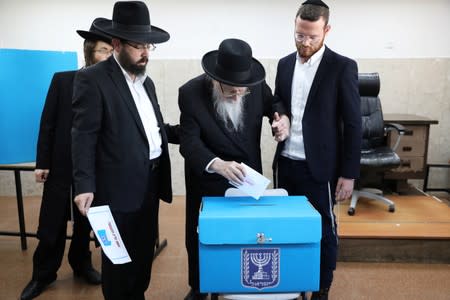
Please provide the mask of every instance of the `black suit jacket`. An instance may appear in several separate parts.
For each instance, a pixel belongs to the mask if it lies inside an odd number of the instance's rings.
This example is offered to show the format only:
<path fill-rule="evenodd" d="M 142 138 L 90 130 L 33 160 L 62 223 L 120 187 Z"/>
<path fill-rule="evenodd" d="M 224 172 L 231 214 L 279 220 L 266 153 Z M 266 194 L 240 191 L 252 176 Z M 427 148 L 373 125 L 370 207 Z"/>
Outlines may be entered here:
<path fill-rule="evenodd" d="M 61 236 L 61 229 L 66 227 L 70 204 L 72 203 L 70 197 L 70 190 L 72 183 L 71 140 L 72 112 L 72 103 L 73 83 L 75 75 L 77 71 L 69 71 L 55 73 L 50 84 L 41 117 L 37 146 L 36 169 L 49 169 L 49 175 L 47 180 L 44 184 L 44 188 L 40 211 L 39 221 L 39 225 L 37 233 L 40 240 L 50 244 L 54 245 Z M 77 222 L 82 222 L 82 220 L 77 220 Z"/>
<path fill-rule="evenodd" d="M 332 51 L 326 47 L 309 93 L 302 121 L 306 160 L 314 178 L 321 182 L 334 181 L 340 176 L 346 178 L 355 179 L 359 177 L 361 140 L 362 135 L 361 124 L 360 100 L 358 88 L 358 72 L 356 62 Z M 278 65 L 275 86 L 275 97 L 284 104 L 289 116 L 291 116 L 291 93 L 293 74 L 296 61 L 296 52 L 281 59 Z M 281 143 L 277 146 L 273 167 L 276 175 L 277 160 L 285 144 Z"/>
<path fill-rule="evenodd" d="M 41 118 L 37 146 L 36 169 L 50 169 L 51 180 L 64 184 L 69 188 L 72 181 L 71 146 L 72 107 L 73 81 L 77 71 L 57 72 L 53 77 L 48 91 Z"/>
<path fill-rule="evenodd" d="M 189 81 L 179 89 L 179 105 L 181 113 L 180 120 L 180 151 L 185 159 L 185 168 L 187 199 L 194 197 L 198 202 L 205 195 L 212 195 L 221 196 L 229 186 L 227 179 L 218 174 L 212 174 L 205 171 L 207 165 L 215 156 L 227 161 L 242 162 L 262 173 L 260 142 L 262 122 L 264 116 L 271 118 L 273 98 L 270 88 L 264 83 L 250 88 L 251 92 L 245 99 L 244 106 L 244 125 L 243 134 L 234 134 L 227 130 L 222 122 L 218 119 L 213 105 L 212 94 L 212 82 L 203 74 Z"/>
<path fill-rule="evenodd" d="M 74 184 L 77 194 L 89 192 L 95 192 L 94 205 L 109 204 L 112 210 L 123 212 L 130 212 L 138 210 L 148 194 L 149 188 L 149 146 L 145 132 L 135 104 L 123 73 L 112 55 L 108 60 L 102 62 L 80 71 L 75 78 L 73 104 L 72 151 Z M 147 77 L 144 85 L 153 107 L 160 129 L 162 140 L 162 154 L 160 158 L 160 183 L 158 187 L 159 198 L 167 202 L 172 202 L 171 173 L 168 149 L 168 139 L 175 139 L 169 126 L 164 125 L 152 80 Z"/>

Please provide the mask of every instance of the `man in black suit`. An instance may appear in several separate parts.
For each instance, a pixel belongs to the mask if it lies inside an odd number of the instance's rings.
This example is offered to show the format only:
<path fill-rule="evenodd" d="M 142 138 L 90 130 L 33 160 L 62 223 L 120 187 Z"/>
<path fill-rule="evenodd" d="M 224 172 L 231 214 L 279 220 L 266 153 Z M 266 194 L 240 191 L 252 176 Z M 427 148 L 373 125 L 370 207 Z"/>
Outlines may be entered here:
<path fill-rule="evenodd" d="M 177 141 L 176 129 L 164 124 L 157 100 L 154 83 L 145 73 L 150 51 L 155 49 L 154 44 L 166 42 L 169 38 L 169 33 L 150 24 L 149 12 L 145 3 L 139 1 L 115 2 L 112 20 L 101 20 L 93 25 L 112 37 L 113 55 L 107 60 L 77 73 L 74 86 L 73 108 L 72 143 L 73 174 L 76 194 L 75 201 L 81 213 L 85 216 L 91 205 L 109 205 L 121 236 L 132 261 L 128 263 L 115 265 L 102 253 L 102 288 L 105 299 L 145 299 L 144 293 L 149 286 L 155 242 L 157 234 L 159 199 L 170 202 L 172 198 L 171 176 L 168 141 Z"/>
<path fill-rule="evenodd" d="M 282 107 L 273 107 L 273 98 L 271 90 L 265 82 L 265 71 L 262 64 L 252 57 L 252 50 L 246 42 L 236 39 L 227 39 L 220 44 L 219 49 L 203 55 L 202 64 L 205 73 L 189 81 L 179 89 L 180 125 L 180 151 L 185 159 L 186 205 L 186 224 L 185 229 L 189 268 L 189 284 L 192 288 L 184 300 L 205 299 L 207 295 L 199 293 L 198 238 L 197 229 L 200 203 L 202 196 L 223 196 L 227 188 L 231 187 L 228 181 L 242 182 L 245 175 L 242 162 L 261 173 L 262 169 L 260 144 L 262 121 L 264 116 L 272 119 L 274 112 L 278 112 L 272 125 L 277 140 L 283 140 L 287 135 L 289 130 L 288 117 L 278 115 L 283 113 Z"/>
<path fill-rule="evenodd" d="M 51 83 L 42 113 L 37 148 L 37 153 L 35 175 L 37 182 L 44 182 L 44 187 L 37 235 L 39 242 L 33 257 L 33 272 L 32 279 L 21 293 L 21 299 L 31 299 L 39 295 L 49 284 L 55 280 L 64 254 L 66 239 L 67 222 L 70 217 L 72 202 L 71 188 L 72 184 L 71 142 L 72 101 L 73 81 L 77 71 L 58 72 L 54 75 Z M 89 247 L 91 229 L 87 218 L 81 216 L 77 210 L 73 210 L 73 233 L 68 255 L 68 259 L 75 275 L 84 278 L 89 284 L 101 284 L 101 275 L 92 267 L 91 254 Z M 91 25 L 90 31 L 78 30 L 78 34 L 85 39 L 84 48 L 86 67 L 108 58 L 112 54 L 111 38 L 97 30 Z"/>
<path fill-rule="evenodd" d="M 275 95 L 286 106 L 291 122 L 291 132 L 289 138 L 278 145 L 274 162 L 274 174 L 278 174 L 277 186 L 286 189 L 290 195 L 306 195 L 313 206 L 318 210 L 322 217 L 321 261 L 320 270 L 320 290 L 313 293 L 312 299 L 327 299 L 333 276 L 333 272 L 336 267 L 338 237 L 333 209 L 335 201 L 341 201 L 351 196 L 355 180 L 359 175 L 361 135 L 361 121 L 356 62 L 332 51 L 324 45 L 324 39 L 330 29 L 328 24 L 329 12 L 328 6 L 320 0 L 308 0 L 301 5 L 295 18 L 295 38 L 297 51 L 279 60 L 276 78 Z"/>

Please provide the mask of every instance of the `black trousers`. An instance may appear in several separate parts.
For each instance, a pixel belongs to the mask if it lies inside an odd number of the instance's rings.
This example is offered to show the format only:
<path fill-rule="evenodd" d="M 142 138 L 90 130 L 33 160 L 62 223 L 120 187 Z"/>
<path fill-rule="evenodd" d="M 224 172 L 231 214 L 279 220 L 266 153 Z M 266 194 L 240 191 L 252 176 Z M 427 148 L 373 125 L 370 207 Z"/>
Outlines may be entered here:
<path fill-rule="evenodd" d="M 157 196 L 158 180 L 158 168 L 151 172 L 148 193 L 142 206 L 138 211 L 127 213 L 111 211 L 125 246 L 132 261 L 125 264 L 113 264 L 102 252 L 102 289 L 105 300 L 141 300 L 145 299 L 144 294 L 150 284 L 151 273 L 155 244 L 158 232 L 158 222 L 159 200 Z"/>
<path fill-rule="evenodd" d="M 286 189 L 290 196 L 297 195 L 306 196 L 315 209 L 321 214 L 322 224 L 321 256 L 320 267 L 320 288 L 330 288 L 333 278 L 333 272 L 336 267 L 338 242 L 337 229 L 333 209 L 335 201 L 334 195 L 336 186 L 336 182 L 318 182 L 313 178 L 307 165 L 306 161 L 293 160 L 280 156 L 278 164 L 278 187 Z"/>
<path fill-rule="evenodd" d="M 186 198 L 186 213 L 185 236 L 185 245 L 187 250 L 188 258 L 188 282 L 191 288 L 198 291 L 200 286 L 199 281 L 199 255 L 198 234 L 197 230 L 198 224 L 199 210 L 201 202 L 201 197 Z"/>
<path fill-rule="evenodd" d="M 232 187 L 225 178 L 218 182 L 211 184 L 208 189 L 206 188 L 198 186 L 198 182 L 193 183 L 192 178 L 193 176 L 192 171 L 185 162 L 185 176 L 186 196 L 185 225 L 185 244 L 188 256 L 188 283 L 191 288 L 198 291 L 200 289 L 199 268 L 199 242 L 197 229 L 198 225 L 199 211 L 203 196 L 223 196 L 227 188 Z"/>
<path fill-rule="evenodd" d="M 33 256 L 33 279 L 43 281 L 56 279 L 58 270 L 61 264 L 64 253 L 66 242 L 67 223 L 70 218 L 70 207 L 73 202 L 71 198 L 70 184 L 61 183 L 49 177 L 44 186 L 43 195 L 41 205 L 37 237 L 38 235 L 39 242 Z M 69 263 L 74 271 L 80 271 L 84 268 L 91 267 L 91 253 L 89 249 L 90 237 L 91 228 L 87 218 L 81 215 L 75 205 L 74 207 L 74 219 L 72 235 L 68 256 Z"/>

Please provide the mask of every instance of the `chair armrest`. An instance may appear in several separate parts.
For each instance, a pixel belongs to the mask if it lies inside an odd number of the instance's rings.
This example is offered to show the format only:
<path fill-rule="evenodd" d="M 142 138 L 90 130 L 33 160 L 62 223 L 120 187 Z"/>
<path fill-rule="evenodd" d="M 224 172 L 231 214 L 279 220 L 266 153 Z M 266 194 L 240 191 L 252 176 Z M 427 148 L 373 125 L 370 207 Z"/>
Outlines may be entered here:
<path fill-rule="evenodd" d="M 387 133 L 394 130 L 398 133 L 398 136 L 396 141 L 392 149 L 394 151 L 396 150 L 400 142 L 401 138 L 403 135 L 412 133 L 412 130 L 406 128 L 402 125 L 397 123 L 384 123 L 385 131 Z"/>
<path fill-rule="evenodd" d="M 396 130 L 397 131 L 399 135 L 404 135 L 408 130 L 403 125 L 396 123 L 385 123 L 384 126 L 385 126 L 385 130 L 388 131 Z"/>

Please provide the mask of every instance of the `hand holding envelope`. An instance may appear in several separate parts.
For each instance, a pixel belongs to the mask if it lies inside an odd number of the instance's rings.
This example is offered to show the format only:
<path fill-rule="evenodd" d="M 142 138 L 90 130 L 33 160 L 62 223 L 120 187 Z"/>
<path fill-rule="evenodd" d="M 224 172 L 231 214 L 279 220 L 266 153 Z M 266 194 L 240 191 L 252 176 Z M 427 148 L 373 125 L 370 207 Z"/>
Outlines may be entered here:
<path fill-rule="evenodd" d="M 245 176 L 242 184 L 232 181 L 228 182 L 243 192 L 254 198 L 258 200 L 263 194 L 270 182 L 270 180 L 259 173 L 255 170 L 251 168 L 243 163 L 240 164 L 243 166 L 246 175 Z"/>
<path fill-rule="evenodd" d="M 87 215 L 93 231 L 101 245 L 103 253 L 110 259 L 113 264 L 122 264 L 131 262 L 129 255 L 123 242 L 118 229 L 114 220 L 108 204 L 103 206 L 91 207 L 88 211 Z"/>

